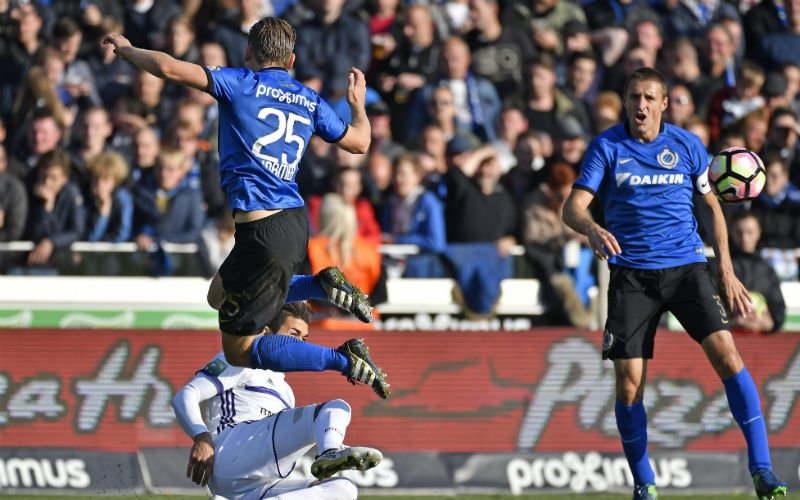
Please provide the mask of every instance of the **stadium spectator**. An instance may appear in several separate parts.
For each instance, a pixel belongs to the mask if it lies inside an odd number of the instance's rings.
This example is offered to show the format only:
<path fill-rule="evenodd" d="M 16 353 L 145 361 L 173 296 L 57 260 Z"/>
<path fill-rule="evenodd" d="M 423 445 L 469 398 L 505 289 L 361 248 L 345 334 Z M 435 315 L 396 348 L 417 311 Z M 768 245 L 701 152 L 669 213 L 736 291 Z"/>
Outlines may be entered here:
<path fill-rule="evenodd" d="M 356 214 L 358 236 L 371 243 L 378 244 L 380 240 L 380 230 L 373 207 L 369 200 L 362 196 L 363 188 L 362 175 L 360 169 L 354 166 L 342 166 L 334 172 L 332 182 L 333 192 L 339 194 L 346 203 L 353 207 Z M 315 196 L 310 199 L 308 204 L 309 218 L 313 234 L 322 230 L 322 224 L 320 218 L 321 205 L 325 197 Z M 351 154 L 345 152 L 345 156 Z M 357 157 L 362 155 L 351 155 Z"/>
<path fill-rule="evenodd" d="M 257 0 L 238 0 L 236 9 L 232 10 L 220 21 L 218 26 L 214 31 L 213 40 L 224 49 L 227 62 L 232 67 L 241 67 L 245 66 L 244 56 L 247 45 L 247 35 L 250 28 L 261 18 L 260 14 L 261 2 Z"/>
<path fill-rule="evenodd" d="M 722 23 L 715 23 L 708 27 L 704 35 L 704 46 L 705 70 L 711 81 L 710 95 L 723 87 L 733 87 L 736 82 L 736 71 L 734 57 L 735 49 L 733 36 L 729 29 Z"/>
<path fill-rule="evenodd" d="M 42 155 L 54 150 L 60 145 L 63 136 L 63 132 L 53 115 L 43 110 L 39 114 L 35 115 L 27 129 L 27 139 L 28 148 L 20 157 L 26 164 L 30 170 L 37 166 Z"/>
<path fill-rule="evenodd" d="M 500 255 L 507 255 L 516 242 L 517 220 L 516 208 L 512 197 L 499 182 L 501 174 L 499 161 L 496 150 L 490 146 L 484 146 L 466 154 L 466 158 L 449 169 L 446 175 L 447 193 L 445 204 L 445 217 L 448 243 L 495 242 Z"/>
<path fill-rule="evenodd" d="M 761 41 L 761 48 L 760 60 L 764 63 L 766 70 L 779 69 L 786 64 L 800 64 L 800 10 L 794 1 L 786 1 L 783 6 L 785 11 L 786 23 L 782 23 L 782 29 L 765 34 Z"/>
<path fill-rule="evenodd" d="M 135 76 L 134 68 L 117 56 L 114 52 L 113 46 L 101 43 L 105 36 L 122 30 L 121 21 L 107 16 L 102 22 L 99 28 L 99 35 L 94 42 L 94 46 L 87 57 L 87 62 L 95 81 L 102 105 L 109 109 L 113 106 L 117 99 L 129 93 Z"/>
<path fill-rule="evenodd" d="M 537 277 L 545 290 L 542 296 L 546 298 L 550 317 L 557 323 L 567 322 L 575 326 L 589 328 L 596 319 L 589 306 L 588 288 L 594 285 L 590 270 L 593 257 L 586 238 L 568 227 L 561 219 L 562 209 L 577 176 L 573 166 L 562 162 L 553 163 L 546 181 L 528 195 L 522 204 L 521 234 L 527 257 L 534 267 Z M 575 287 L 580 282 L 580 294 Z"/>
<path fill-rule="evenodd" d="M 150 127 L 141 127 L 134 137 L 133 150 L 133 160 L 130 174 L 131 184 L 137 184 L 143 182 L 145 178 L 153 175 L 154 169 L 157 163 L 161 145 L 156 131 Z"/>
<path fill-rule="evenodd" d="M 618 94 L 610 91 L 600 91 L 592 107 L 591 114 L 592 130 L 595 134 L 599 134 L 617 122 L 621 116 L 622 110 L 622 103 Z"/>
<path fill-rule="evenodd" d="M 734 317 L 735 326 L 748 331 L 767 333 L 773 333 L 780 330 L 785 320 L 786 308 L 778 277 L 768 262 L 758 255 L 758 249 L 761 231 L 758 219 L 752 212 L 742 210 L 737 213 L 731 222 L 731 257 L 735 272 L 747 289 L 755 305 L 754 314 L 746 317 L 737 312 Z"/>
<path fill-rule="evenodd" d="M 180 11 L 178 6 L 170 0 L 133 0 L 125 2 L 124 23 L 124 32 L 128 35 L 131 42 L 134 46 L 161 51 L 166 46 L 165 35 L 168 22 Z"/>
<path fill-rule="evenodd" d="M 146 71 L 139 70 L 136 75 L 132 89 L 132 96 L 134 99 L 134 106 L 140 106 L 144 108 L 145 123 L 140 125 L 147 125 L 156 126 L 163 130 L 171 121 L 174 114 L 175 101 L 164 97 L 163 93 L 165 85 L 165 81 L 157 77 Z"/>
<path fill-rule="evenodd" d="M 382 214 L 392 189 L 392 161 L 385 155 L 378 153 L 369 155 L 365 169 L 362 175 L 362 181 L 364 185 L 363 195 L 371 202 L 375 214 Z"/>
<path fill-rule="evenodd" d="M 402 28 L 404 37 L 399 40 L 397 48 L 391 55 L 378 76 L 377 87 L 389 106 L 392 118 L 393 137 L 402 142 L 412 139 L 406 132 L 409 103 L 413 93 L 420 89 L 427 83 L 434 81 L 438 71 L 441 49 L 441 45 L 436 38 L 432 14 L 429 5 L 422 3 L 416 3 L 408 6 L 405 11 Z"/>
<path fill-rule="evenodd" d="M 762 0 L 747 11 L 743 20 L 744 36 L 746 47 L 746 57 L 752 60 L 759 60 L 762 55 L 762 41 L 768 34 L 781 32 L 786 30 L 789 26 L 790 21 L 786 15 L 786 11 L 784 6 L 785 2 L 781 0 Z"/>
<path fill-rule="evenodd" d="M 213 276 L 230 253 L 235 242 L 235 221 L 227 206 L 224 210 L 214 217 L 209 219 L 202 231 L 201 236 L 205 252 L 207 270 L 206 275 Z"/>
<path fill-rule="evenodd" d="M 466 34 L 465 39 L 471 53 L 472 64 L 471 68 L 474 73 L 491 81 L 503 100 L 519 103 L 523 97 L 525 69 L 535 53 L 534 44 L 526 31 L 516 26 L 505 26 L 500 22 L 499 13 L 500 8 L 497 0 L 468 0 L 473 29 Z"/>
<path fill-rule="evenodd" d="M 295 70 L 298 79 L 321 94 L 330 101 L 335 101 L 342 97 L 346 89 L 347 74 L 352 67 L 366 70 L 369 66 L 371 47 L 368 27 L 361 19 L 352 14 L 343 12 L 345 0 L 330 0 L 323 2 L 315 2 L 310 5 L 315 16 L 297 27 L 296 57 Z"/>
<path fill-rule="evenodd" d="M 684 127 L 687 121 L 694 115 L 696 110 L 692 95 L 687 87 L 681 84 L 676 84 L 671 86 L 668 92 L 669 105 L 666 111 L 666 121 L 680 127 Z"/>
<path fill-rule="evenodd" d="M 712 97 L 709 105 L 707 118 L 711 131 L 711 139 L 717 141 L 722 129 L 728 127 L 748 114 L 765 106 L 766 102 L 764 97 L 760 95 L 765 79 L 764 71 L 755 62 L 745 61 L 739 69 L 733 87 L 726 87 L 717 91 Z"/>
<path fill-rule="evenodd" d="M 482 141 L 467 127 L 461 122 L 459 122 L 457 106 L 453 90 L 447 86 L 438 86 L 432 90 L 428 104 L 428 120 L 427 124 L 433 124 L 441 131 L 444 142 L 448 143 L 458 137 L 467 141 L 473 146 L 477 146 Z"/>
<path fill-rule="evenodd" d="M 765 80 L 762 89 L 762 94 L 766 101 L 766 106 L 772 111 L 778 108 L 787 107 L 793 102 L 794 96 L 790 97 L 788 81 L 783 72 L 775 71 L 771 71 L 765 74 Z"/>
<path fill-rule="evenodd" d="M 596 100 L 598 89 L 598 63 L 594 56 L 589 52 L 577 52 L 571 54 L 567 62 L 566 73 L 566 84 L 565 88 L 569 93 L 569 95 L 583 107 L 581 114 L 585 116 L 589 116 L 592 104 Z"/>
<path fill-rule="evenodd" d="M 667 11 L 663 19 L 667 36 L 671 38 L 683 37 L 696 38 L 701 37 L 711 24 L 719 22 L 723 19 L 733 19 L 740 23 L 740 17 L 735 5 L 726 2 L 706 3 L 678 3 L 667 5 Z"/>
<path fill-rule="evenodd" d="M 752 203 L 752 211 L 759 219 L 762 228 L 760 242 L 761 246 L 771 248 L 793 249 L 800 246 L 800 191 L 789 179 L 788 163 L 775 153 L 764 154 L 763 160 L 767 173 L 766 184 L 761 194 Z"/>
<path fill-rule="evenodd" d="M 515 27 L 532 36 L 535 44 L 540 50 L 560 55 L 563 50 L 563 46 L 560 34 L 567 23 L 571 21 L 578 21 L 585 24 L 587 20 L 583 9 L 573 2 L 566 0 L 526 0 L 512 2 L 507 4 L 501 15 L 504 26 Z"/>
<path fill-rule="evenodd" d="M 497 150 L 501 163 L 502 174 L 506 173 L 517 164 L 517 159 L 515 153 L 519 137 L 528 130 L 529 124 L 524 114 L 521 109 L 513 106 L 505 106 L 501 111 L 498 126 L 498 138 L 490 144 Z"/>
<path fill-rule="evenodd" d="M 527 132 L 518 138 L 514 152 L 517 164 L 503 176 L 501 181 L 506 190 L 511 194 L 516 203 L 519 203 L 542 182 L 547 172 L 547 160 L 544 155 L 544 149 L 539 134 Z"/>
<path fill-rule="evenodd" d="M 393 160 L 406 151 L 403 146 L 392 139 L 391 118 L 389 107 L 382 100 L 377 100 L 367 105 L 365 109 L 371 126 L 371 142 L 369 154 L 379 153 L 387 156 Z"/>
<path fill-rule="evenodd" d="M 322 200 L 319 210 L 319 230 L 316 235 L 310 238 L 308 248 L 308 258 L 312 273 L 316 274 L 327 267 L 336 266 L 347 276 L 349 281 L 369 295 L 373 293 L 381 275 L 381 256 L 378 250 L 378 245 L 359 236 L 357 226 L 358 222 L 354 206 L 337 193 L 328 193 Z"/>
<path fill-rule="evenodd" d="M 12 33 L 7 33 L 0 54 L 0 60 L 3 70 L 0 74 L 0 110 L 0 116 L 8 116 L 11 111 L 11 107 L 19 86 L 24 80 L 28 69 L 33 61 L 35 55 L 45 43 L 42 37 L 42 29 L 43 21 L 35 5 L 31 3 L 17 9 L 17 19 Z"/>
<path fill-rule="evenodd" d="M 134 209 L 131 194 L 122 184 L 127 178 L 129 173 L 128 166 L 123 157 L 117 153 L 100 153 L 89 160 L 86 167 L 91 176 L 88 190 L 87 203 L 88 220 L 86 237 L 86 241 L 104 241 L 116 243 L 130 241 L 131 235 Z"/>
<path fill-rule="evenodd" d="M 698 49 L 689 38 L 682 37 L 674 40 L 667 49 L 665 59 L 666 75 L 673 85 L 681 84 L 687 87 L 691 93 L 697 113 L 703 115 L 711 95 L 715 89 L 708 74 L 702 71 L 700 66 Z"/>
<path fill-rule="evenodd" d="M 529 68 L 529 85 L 525 112 L 531 129 L 541 131 L 553 136 L 556 130 L 557 121 L 568 115 L 575 116 L 584 130 L 588 130 L 589 124 L 587 115 L 581 105 L 556 86 L 557 80 L 555 60 L 550 54 L 539 54 L 533 61 Z"/>
<path fill-rule="evenodd" d="M 27 262 L 30 267 L 47 266 L 56 252 L 69 250 L 71 243 L 79 240 L 84 234 L 85 226 L 85 215 L 82 196 L 77 186 L 70 181 L 70 162 L 68 153 L 60 149 L 56 149 L 41 155 L 36 169 L 37 179 L 31 190 L 30 197 L 31 201 L 26 232 L 26 238 L 34 242 L 35 246 L 28 256 Z"/>
<path fill-rule="evenodd" d="M 553 158 L 554 161 L 561 161 L 573 166 L 576 171 L 580 168 L 580 163 L 587 148 L 588 142 L 583 128 L 577 118 L 569 115 L 558 120 L 554 133 L 554 145 L 556 153 Z"/>
<path fill-rule="evenodd" d="M 444 85 L 451 90 L 455 112 L 455 119 L 457 128 L 473 134 L 482 141 L 491 141 L 496 139 L 496 125 L 501 106 L 498 94 L 491 82 L 479 76 L 474 75 L 469 71 L 471 60 L 469 49 L 463 39 L 454 37 L 445 42 L 441 56 L 441 66 L 437 81 L 428 84 L 415 94 L 411 106 L 408 126 L 413 138 L 423 127 L 430 104 L 434 102 L 436 89 Z"/>
<path fill-rule="evenodd" d="M 761 152 L 765 143 L 768 129 L 769 119 L 769 110 L 765 108 L 760 108 L 749 113 L 742 118 L 739 123 L 741 131 L 744 136 L 747 148 L 757 153 Z"/>
<path fill-rule="evenodd" d="M 698 116 L 697 115 L 693 115 L 686 120 L 682 126 L 688 131 L 698 136 L 708 152 L 711 150 L 711 143 L 710 129 L 708 123 Z M 709 155 L 709 161 L 711 158 Z"/>
<path fill-rule="evenodd" d="M 19 240 L 22 236 L 26 224 L 28 209 L 28 199 L 24 184 L 20 179 L 8 172 L 9 160 L 5 149 L 0 143 L 0 241 L 5 242 Z M 3 254 L 0 252 L 0 270 L 3 266 Z"/>
<path fill-rule="evenodd" d="M 37 53 L 32 66 L 28 71 L 16 96 L 11 111 L 11 124 L 19 130 L 25 129 L 36 116 L 44 114 L 51 114 L 60 128 L 67 131 L 72 124 L 75 116 L 75 110 L 73 106 L 67 106 L 64 102 L 68 100 L 66 89 L 60 84 L 64 71 L 64 64 L 56 50 L 50 47 L 45 47 Z"/>
<path fill-rule="evenodd" d="M 393 191 L 381 216 L 381 225 L 384 232 L 381 239 L 386 243 L 410 244 L 418 246 L 421 252 L 441 253 L 445 248 L 446 242 L 443 204 L 434 193 L 426 190 L 422 183 L 425 173 L 418 156 L 407 154 L 399 157 L 394 162 L 392 179 Z"/>
<path fill-rule="evenodd" d="M 97 155 L 110 150 L 107 144 L 114 131 L 107 110 L 101 106 L 92 106 L 84 111 L 77 120 L 78 129 L 73 141 L 73 145 L 71 149 L 71 178 L 83 191 L 88 187 L 90 174 L 87 166 Z M 127 176 L 127 164 L 125 170 Z"/>
<path fill-rule="evenodd" d="M 67 106 L 74 103 L 84 108 L 90 105 L 100 105 L 101 101 L 97 86 L 89 64 L 84 60 L 77 57 L 83 38 L 83 33 L 77 22 L 68 17 L 59 19 L 54 25 L 52 35 L 54 46 L 57 50 L 64 64 L 64 73 L 60 83 L 71 99 L 66 102 Z"/>
<path fill-rule="evenodd" d="M 798 139 L 800 136 L 800 125 L 794 112 L 787 108 L 777 108 L 771 113 L 765 147 L 766 150 L 776 150 L 789 167 L 791 181 L 796 184 L 800 178 L 800 154 L 798 154 Z"/>
<path fill-rule="evenodd" d="M 153 271 L 157 274 L 169 274 L 171 265 L 165 255 L 160 252 L 160 242 L 179 243 L 199 243 L 204 220 L 201 191 L 191 188 L 186 177 L 189 168 L 188 160 L 181 150 L 164 148 L 160 151 L 154 177 L 144 177 L 134 190 L 134 238 L 140 250 L 149 252 L 156 248 L 153 258 Z"/>

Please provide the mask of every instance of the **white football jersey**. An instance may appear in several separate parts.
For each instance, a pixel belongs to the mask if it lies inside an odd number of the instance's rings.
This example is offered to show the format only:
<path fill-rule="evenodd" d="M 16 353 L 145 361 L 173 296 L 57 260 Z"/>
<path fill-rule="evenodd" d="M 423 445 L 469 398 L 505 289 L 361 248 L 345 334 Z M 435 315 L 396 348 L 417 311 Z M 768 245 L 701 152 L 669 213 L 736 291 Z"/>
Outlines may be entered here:
<path fill-rule="evenodd" d="M 292 389 L 285 380 L 285 374 L 266 370 L 237 367 L 229 364 L 226 360 L 223 353 L 219 353 L 210 363 L 196 373 L 196 377 L 204 377 L 210 379 L 217 388 L 217 396 L 206 400 L 204 419 L 209 432 L 217 434 L 240 423 L 256 421 L 295 406 L 295 399 Z"/>

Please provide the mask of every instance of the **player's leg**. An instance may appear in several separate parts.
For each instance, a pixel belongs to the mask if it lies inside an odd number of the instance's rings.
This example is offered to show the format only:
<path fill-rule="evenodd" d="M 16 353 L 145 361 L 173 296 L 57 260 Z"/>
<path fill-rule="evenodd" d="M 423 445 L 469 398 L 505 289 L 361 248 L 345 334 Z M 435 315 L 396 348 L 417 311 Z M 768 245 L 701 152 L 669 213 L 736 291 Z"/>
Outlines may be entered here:
<path fill-rule="evenodd" d="M 670 308 L 693 339 L 700 343 L 713 367 L 723 382 L 730 409 L 745 438 L 748 449 L 748 464 L 759 498 L 769 498 L 786 493 L 786 484 L 779 480 L 772 472 L 768 440 L 757 387 L 745 367 L 728 327 L 728 316 L 722 301 L 704 265 L 689 266 L 684 277 L 676 288 Z"/>
<path fill-rule="evenodd" d="M 285 480 L 278 483 L 266 493 L 264 499 L 299 500 L 356 500 L 358 497 L 358 491 L 356 485 L 351 481 L 345 478 L 330 478 L 320 481 L 298 480 Z"/>
<path fill-rule="evenodd" d="M 372 322 L 372 308 L 369 303 L 368 298 L 359 288 L 349 282 L 344 274 L 337 267 L 330 267 L 324 269 L 315 275 L 293 275 L 290 282 L 286 303 L 302 301 L 311 299 L 327 301 L 345 311 L 353 313 L 360 321 L 367 323 Z M 210 283 L 207 295 L 207 302 L 214 310 L 219 310 L 224 302 L 225 294 L 220 274 L 217 272 Z"/>
<path fill-rule="evenodd" d="M 319 454 L 312 467 L 312 473 L 319 479 L 323 479 L 343 470 L 367 470 L 378 464 L 382 459 L 382 454 L 374 448 L 362 447 L 349 447 L 344 445 L 344 439 L 351 420 L 351 408 L 345 401 L 338 399 L 324 403 L 288 410 L 278 415 L 273 442 L 280 476 L 285 477 L 294 466 L 295 462 L 308 450 L 307 443 L 315 443 Z"/>
<path fill-rule="evenodd" d="M 657 271 L 645 271 L 612 266 L 608 297 L 608 315 L 603 342 L 603 358 L 614 360 L 616 393 L 615 416 L 624 452 L 634 479 L 634 499 L 649 500 L 656 499 L 655 474 L 650 464 L 647 449 L 647 417 L 643 402 L 647 361 L 653 354 L 655 333 L 661 314 L 663 303 L 658 292 L 659 275 Z"/>

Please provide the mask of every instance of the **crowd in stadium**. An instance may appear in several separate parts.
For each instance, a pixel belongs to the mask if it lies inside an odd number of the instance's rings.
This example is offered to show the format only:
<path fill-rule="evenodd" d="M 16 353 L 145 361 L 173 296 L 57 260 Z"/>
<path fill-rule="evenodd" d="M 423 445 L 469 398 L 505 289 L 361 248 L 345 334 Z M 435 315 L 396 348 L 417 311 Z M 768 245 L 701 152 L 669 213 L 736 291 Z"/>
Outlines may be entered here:
<path fill-rule="evenodd" d="M 761 230 L 758 247 L 782 281 L 798 279 L 794 249 L 800 245 L 800 144 L 800 1 L 648 0 L 427 0 L 407 2 L 387 0 L 0 0 L 0 241 L 31 240 L 32 251 L 0 260 L 0 271 L 21 274 L 49 272 L 55 257 L 77 241 L 135 242 L 141 251 L 154 256 L 153 273 L 168 274 L 160 243 L 197 243 L 211 276 L 233 244 L 233 221 L 218 180 L 217 106 L 210 94 L 167 83 L 119 59 L 102 40 L 108 33 L 123 33 L 135 46 L 165 51 L 176 58 L 208 66 L 243 66 L 248 28 L 263 16 L 280 16 L 298 28 L 294 77 L 318 91 L 346 121 L 350 112 L 344 98 L 349 68 L 363 68 L 368 78 L 367 112 L 372 128 L 372 145 L 367 155 L 352 155 L 316 137 L 309 144 L 296 176 L 311 218 L 310 271 L 339 264 L 354 283 L 377 297 L 386 273 L 423 278 L 458 273 L 459 267 L 476 265 L 500 277 L 510 272 L 504 258 L 521 245 L 535 275 L 550 284 L 576 324 L 587 321 L 593 257 L 585 242 L 561 222 L 559 214 L 591 137 L 620 121 L 625 77 L 641 65 L 659 68 L 669 80 L 667 120 L 698 134 L 710 153 L 738 145 L 761 154 L 767 170 L 767 188 L 749 207 L 726 205 L 726 213 L 750 208 Z M 400 258 L 380 254 L 380 244 L 414 244 L 420 253 Z M 707 214 L 697 213 L 701 233 L 709 244 Z"/>

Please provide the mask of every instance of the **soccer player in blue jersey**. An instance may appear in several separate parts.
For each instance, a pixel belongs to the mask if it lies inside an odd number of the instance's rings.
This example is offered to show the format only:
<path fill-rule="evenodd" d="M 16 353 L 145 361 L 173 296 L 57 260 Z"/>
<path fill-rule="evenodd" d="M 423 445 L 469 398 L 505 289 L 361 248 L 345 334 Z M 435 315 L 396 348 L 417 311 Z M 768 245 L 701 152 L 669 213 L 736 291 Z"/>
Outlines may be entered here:
<path fill-rule="evenodd" d="M 583 161 L 581 172 L 563 209 L 563 219 L 570 227 L 587 236 L 597 258 L 608 261 L 611 273 L 608 295 L 608 317 L 603 338 L 603 357 L 614 361 L 616 380 L 616 418 L 623 449 L 635 480 L 634 500 L 656 500 L 655 476 L 648 459 L 646 419 L 643 397 L 647 360 L 653 358 L 654 336 L 663 310 L 672 312 L 694 340 L 700 344 L 723 383 L 731 411 L 743 433 L 748 447 L 749 467 L 758 497 L 763 500 L 786 494 L 787 487 L 772 472 L 765 424 L 756 387 L 737 350 L 729 329 L 728 309 L 750 314 L 753 306 L 745 288 L 734 274 L 729 253 L 726 224 L 719 203 L 707 184 L 707 153 L 698 137 L 678 127 L 661 122 L 668 103 L 665 79 L 656 69 L 640 68 L 627 79 L 624 97 L 626 121 L 603 132 L 592 141 Z M 695 188 L 713 212 L 715 248 L 719 262 L 721 295 L 712 283 L 691 205 Z M 593 220 L 587 208 L 596 195 L 605 213 L 605 229 Z"/>
<path fill-rule="evenodd" d="M 370 127 L 364 107 L 366 87 L 363 73 L 354 67 L 350 70 L 346 99 L 351 108 L 352 120 L 347 125 L 317 93 L 292 78 L 288 71 L 294 64 L 295 30 L 289 23 L 268 16 L 250 28 L 245 56 L 246 68 L 205 67 L 178 60 L 164 53 L 133 47 L 126 38 L 118 34 L 107 35 L 103 42 L 113 44 L 117 55 L 153 75 L 210 93 L 219 103 L 219 145 L 221 185 L 228 197 L 236 221 L 236 242 L 230 255 L 223 263 L 209 290 L 209 303 L 218 307 L 223 350 L 227 361 L 236 366 L 279 370 L 280 357 L 289 356 L 296 360 L 317 359 L 306 352 L 310 346 L 298 341 L 293 344 L 260 334 L 286 301 L 291 285 L 313 289 L 312 297 L 320 295 L 333 300 L 333 293 L 342 292 L 352 298 L 349 309 L 365 322 L 370 320 L 371 312 L 362 293 L 350 284 L 337 269 L 317 277 L 293 277 L 293 272 L 305 259 L 308 241 L 308 219 L 295 180 L 298 166 L 312 135 L 316 134 L 350 152 L 365 153 L 370 143 Z M 389 396 L 385 378 L 368 359 L 365 350 L 354 354 L 360 362 L 355 363 L 333 350 L 327 363 L 336 365 L 352 379 L 367 383 L 382 397 Z"/>

